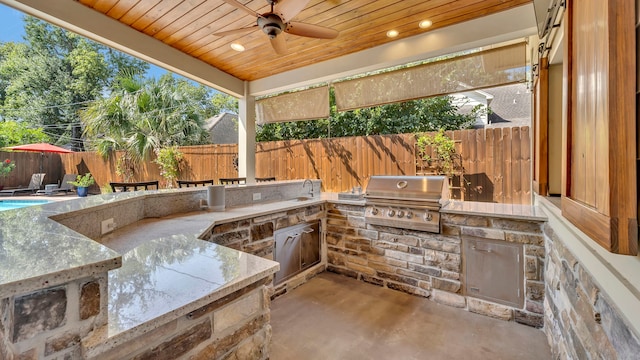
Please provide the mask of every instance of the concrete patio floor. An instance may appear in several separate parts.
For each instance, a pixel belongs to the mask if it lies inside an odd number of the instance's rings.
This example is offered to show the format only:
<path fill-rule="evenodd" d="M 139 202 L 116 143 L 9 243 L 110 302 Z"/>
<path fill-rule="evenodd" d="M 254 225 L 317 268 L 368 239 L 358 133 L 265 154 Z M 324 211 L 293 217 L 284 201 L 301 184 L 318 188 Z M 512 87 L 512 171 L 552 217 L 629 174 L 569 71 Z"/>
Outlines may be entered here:
<path fill-rule="evenodd" d="M 444 359 L 551 359 L 546 337 L 542 330 L 515 323 L 498 320 L 443 305 L 418 297 L 368 284 L 348 277 L 325 272 L 287 294 L 272 301 L 271 323 L 273 330 L 271 360 L 316 359 L 347 359 L 351 360 L 368 359 L 427 359 L 431 360 Z"/>

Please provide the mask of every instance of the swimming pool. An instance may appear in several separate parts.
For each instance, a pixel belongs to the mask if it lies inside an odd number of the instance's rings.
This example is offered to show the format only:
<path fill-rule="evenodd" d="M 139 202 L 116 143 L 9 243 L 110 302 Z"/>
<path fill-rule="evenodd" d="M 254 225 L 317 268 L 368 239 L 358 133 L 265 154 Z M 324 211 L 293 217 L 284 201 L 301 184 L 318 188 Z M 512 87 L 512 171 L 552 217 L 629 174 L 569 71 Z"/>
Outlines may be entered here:
<path fill-rule="evenodd" d="M 25 207 L 29 206 L 45 204 L 51 202 L 47 200 L 0 200 L 0 211 L 16 209 Z"/>

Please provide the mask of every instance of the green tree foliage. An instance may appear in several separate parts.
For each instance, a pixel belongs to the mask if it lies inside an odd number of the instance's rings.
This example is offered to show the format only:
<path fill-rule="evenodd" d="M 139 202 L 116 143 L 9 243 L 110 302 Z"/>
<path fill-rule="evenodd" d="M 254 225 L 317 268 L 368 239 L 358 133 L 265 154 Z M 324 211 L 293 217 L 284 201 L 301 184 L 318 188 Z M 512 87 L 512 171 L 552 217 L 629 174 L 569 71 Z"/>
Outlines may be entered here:
<path fill-rule="evenodd" d="M 54 139 L 56 143 L 72 143 L 75 150 L 81 150 L 79 111 L 89 103 L 102 97 L 113 83 L 117 76 L 123 72 L 142 74 L 148 69 L 148 64 L 45 22 L 26 15 L 25 20 L 25 43 L 0 43 L 0 119 L 21 121 L 35 127 L 43 127 Z"/>
<path fill-rule="evenodd" d="M 4 122 L 0 122 L 0 148 L 12 146 L 32 143 L 49 142 L 49 137 L 40 129 L 34 129 L 27 127 L 24 123 L 20 123 L 13 121 L 6 121 Z"/>
<path fill-rule="evenodd" d="M 330 120 L 324 119 L 320 120 L 265 124 L 257 128 L 256 141 L 273 141 L 291 139 L 320 138 L 408 133 L 435 131 L 440 129 L 451 130 L 468 128 L 473 124 L 480 108 L 476 108 L 470 114 L 460 114 L 449 96 L 442 96 L 355 110 L 344 112 L 337 112 L 333 106 Z"/>
<path fill-rule="evenodd" d="M 238 106 L 238 100 L 232 96 L 222 93 L 218 92 L 213 95 L 211 99 L 211 103 L 213 107 L 212 110 L 214 115 L 224 112 L 227 112 L 237 114 L 239 110 Z"/>
<path fill-rule="evenodd" d="M 106 157 L 116 150 L 124 150 L 127 157 L 136 163 L 147 158 L 153 152 L 166 147 L 203 144 L 208 142 L 208 133 L 201 127 L 204 121 L 213 112 L 208 89 L 203 86 L 196 86 L 185 80 L 179 79 L 167 73 L 158 80 L 127 76 L 120 78 L 115 84 L 110 96 L 94 103 L 81 113 L 87 137 L 93 139 L 92 149 Z"/>

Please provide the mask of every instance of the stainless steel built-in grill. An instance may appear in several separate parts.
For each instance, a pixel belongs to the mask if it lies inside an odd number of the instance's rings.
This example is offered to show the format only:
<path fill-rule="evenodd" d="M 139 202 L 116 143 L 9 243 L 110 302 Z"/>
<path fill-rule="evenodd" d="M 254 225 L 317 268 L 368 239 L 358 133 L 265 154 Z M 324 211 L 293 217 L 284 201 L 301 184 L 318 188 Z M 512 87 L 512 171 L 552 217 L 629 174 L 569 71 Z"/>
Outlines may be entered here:
<path fill-rule="evenodd" d="M 440 209 L 447 203 L 449 198 L 447 177 L 443 176 L 372 176 L 368 184 L 365 195 L 365 221 L 369 224 L 426 231 L 440 233 Z"/>

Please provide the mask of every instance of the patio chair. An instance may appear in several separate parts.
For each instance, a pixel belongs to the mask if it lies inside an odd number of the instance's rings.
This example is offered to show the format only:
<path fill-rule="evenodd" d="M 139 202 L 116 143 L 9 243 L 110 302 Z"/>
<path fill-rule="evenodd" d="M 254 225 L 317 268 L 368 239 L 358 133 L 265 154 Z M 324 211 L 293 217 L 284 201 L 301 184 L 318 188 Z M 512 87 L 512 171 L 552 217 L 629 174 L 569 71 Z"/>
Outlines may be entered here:
<path fill-rule="evenodd" d="M 145 182 L 109 182 L 110 186 L 113 192 L 126 192 L 130 190 L 136 191 L 139 190 L 150 190 L 150 188 L 155 187 L 156 190 L 159 189 L 159 181 L 149 181 Z"/>
<path fill-rule="evenodd" d="M 46 185 L 44 190 L 39 190 L 35 193 L 38 195 L 53 195 L 62 193 L 67 194 L 74 191 L 74 186 L 68 183 L 76 180 L 78 174 L 65 174 L 61 182 L 57 188 L 47 189 Z"/>
<path fill-rule="evenodd" d="M 215 180 L 212 179 L 208 180 L 177 180 L 178 187 L 180 188 L 187 187 L 187 188 L 192 186 L 195 187 L 201 186 L 214 185 L 214 181 Z"/>
<path fill-rule="evenodd" d="M 0 195 L 5 196 L 13 196 L 17 194 L 25 193 L 29 193 L 33 194 L 41 188 L 44 178 L 46 174 L 44 173 L 33 173 L 29 185 L 25 188 L 20 188 L 0 190 Z"/>
<path fill-rule="evenodd" d="M 219 178 L 219 183 L 222 185 L 241 184 L 246 184 L 246 178 L 242 177 L 243 178 Z"/>
<path fill-rule="evenodd" d="M 276 178 L 274 177 L 256 177 L 256 182 L 267 182 L 276 181 Z"/>

